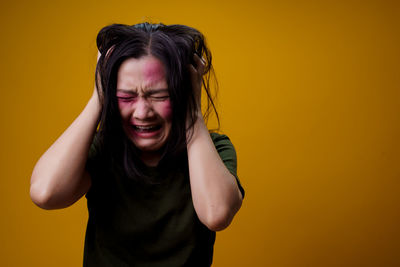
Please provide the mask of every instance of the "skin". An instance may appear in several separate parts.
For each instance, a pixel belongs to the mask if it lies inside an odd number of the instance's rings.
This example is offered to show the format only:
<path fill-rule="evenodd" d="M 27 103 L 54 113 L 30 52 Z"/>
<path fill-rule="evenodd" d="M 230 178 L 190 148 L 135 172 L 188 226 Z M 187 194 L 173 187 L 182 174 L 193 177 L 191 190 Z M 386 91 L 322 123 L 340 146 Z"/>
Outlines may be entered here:
<path fill-rule="evenodd" d="M 100 99 L 95 88 L 92 96 L 84 109 L 76 119 L 48 150 L 44 153 L 35 166 L 31 179 L 30 195 L 33 202 L 43 209 L 56 209 L 68 207 L 82 197 L 89 189 L 91 185 L 91 179 L 89 173 L 85 170 L 85 166 L 90 146 L 98 124 L 101 111 Z M 124 62 L 118 75 L 118 98 L 135 97 L 126 101 L 126 99 L 119 100 L 119 106 L 124 125 L 124 129 L 134 144 L 142 150 L 142 160 L 149 165 L 157 165 L 159 158 L 159 151 L 165 143 L 170 131 L 171 123 L 169 99 L 160 94 L 165 94 L 165 70 L 158 60 L 151 56 L 147 56 L 137 59 L 129 59 Z M 211 230 L 218 231 L 226 228 L 231 222 L 242 203 L 242 196 L 232 174 L 228 171 L 215 148 L 201 114 L 201 110 L 197 110 L 198 118 L 194 126 L 193 136 L 187 143 L 187 151 L 189 167 L 190 182 L 193 204 L 199 220 Z M 204 63 L 199 57 L 194 56 L 197 68 L 189 66 L 194 90 L 199 104 L 201 100 L 201 82 L 204 69 Z M 138 133 L 132 130 L 132 125 L 141 126 L 158 125 L 158 130 L 151 133 Z M 151 99 L 155 96 L 163 97 L 161 99 Z"/>
<path fill-rule="evenodd" d="M 117 88 L 117 95 L 119 108 L 125 132 L 130 139 L 142 152 L 141 159 L 148 165 L 156 165 L 160 158 L 160 149 L 165 145 L 170 133 L 172 121 L 172 106 L 169 98 L 168 87 L 165 75 L 165 69 L 162 63 L 155 57 L 150 55 L 145 57 L 127 59 L 121 65 L 118 73 Z"/>
<path fill-rule="evenodd" d="M 89 173 L 85 170 L 85 166 L 89 150 L 96 128 L 98 124 L 101 111 L 101 107 L 96 88 L 92 96 L 81 113 L 75 120 L 41 157 L 36 164 L 31 177 L 30 196 L 33 202 L 38 206 L 44 209 L 58 209 L 67 207 L 71 205 L 81 198 L 89 189 L 91 185 L 91 181 Z"/>
<path fill-rule="evenodd" d="M 242 195 L 237 185 L 235 177 L 231 174 L 225 166 L 218 153 L 211 138 L 207 127 L 202 116 L 201 109 L 197 110 L 198 118 L 194 126 L 193 136 L 188 142 L 187 147 L 189 167 L 190 182 L 193 204 L 200 221 L 211 230 L 218 231 L 225 229 L 232 221 L 234 216 L 240 208 L 242 203 Z M 192 85 L 197 97 L 198 108 L 200 107 L 201 99 L 201 85 L 205 64 L 197 55 L 193 55 L 197 68 L 193 66 L 189 66 L 191 74 Z"/>

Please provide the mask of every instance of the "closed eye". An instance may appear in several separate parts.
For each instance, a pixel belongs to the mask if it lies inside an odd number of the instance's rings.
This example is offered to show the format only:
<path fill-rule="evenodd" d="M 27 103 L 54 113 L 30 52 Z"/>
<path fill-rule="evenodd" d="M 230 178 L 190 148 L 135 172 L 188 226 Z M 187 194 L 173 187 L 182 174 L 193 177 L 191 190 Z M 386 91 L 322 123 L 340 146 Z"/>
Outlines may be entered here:
<path fill-rule="evenodd" d="M 169 95 L 157 96 L 159 95 L 153 95 L 148 97 L 151 98 L 149 99 L 156 101 L 164 101 L 168 99 L 169 99 Z"/>
<path fill-rule="evenodd" d="M 164 101 L 168 99 L 169 99 L 169 94 L 168 89 L 150 89 L 152 90 L 148 90 L 145 94 L 145 97 L 151 100 L 152 101 Z"/>
<path fill-rule="evenodd" d="M 136 98 L 132 96 L 130 97 L 125 97 L 117 96 L 117 99 L 120 101 L 125 102 L 129 102 L 134 100 Z"/>

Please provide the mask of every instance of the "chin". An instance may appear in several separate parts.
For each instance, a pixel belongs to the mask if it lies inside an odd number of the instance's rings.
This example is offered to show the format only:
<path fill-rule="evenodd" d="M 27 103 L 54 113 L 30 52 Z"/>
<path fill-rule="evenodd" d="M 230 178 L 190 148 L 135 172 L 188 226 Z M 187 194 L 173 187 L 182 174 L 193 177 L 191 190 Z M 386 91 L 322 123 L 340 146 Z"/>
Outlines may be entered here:
<path fill-rule="evenodd" d="M 167 142 L 168 136 L 168 135 L 159 136 L 158 138 L 141 138 L 132 134 L 133 133 L 127 133 L 129 137 L 129 138 L 136 148 L 143 152 L 148 153 L 153 153 L 160 152 L 163 148 Z"/>
<path fill-rule="evenodd" d="M 140 150 L 143 152 L 156 152 L 160 151 L 163 146 L 164 146 L 165 142 L 160 142 L 149 144 L 145 144 L 137 142 L 132 141 L 135 146 Z"/>

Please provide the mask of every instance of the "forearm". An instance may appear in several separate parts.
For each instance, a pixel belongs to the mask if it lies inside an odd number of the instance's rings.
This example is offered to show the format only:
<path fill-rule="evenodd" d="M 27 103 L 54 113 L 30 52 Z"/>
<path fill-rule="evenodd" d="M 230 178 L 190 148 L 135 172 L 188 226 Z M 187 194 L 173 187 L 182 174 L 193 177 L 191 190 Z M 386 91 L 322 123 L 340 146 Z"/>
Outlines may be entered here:
<path fill-rule="evenodd" d="M 69 127 L 42 156 L 37 163 L 32 173 L 30 193 L 32 200 L 39 206 L 47 209 L 62 208 L 70 205 L 80 198 L 90 187 L 90 178 L 85 171 L 85 166 L 89 150 L 98 122 L 100 114 L 100 105 L 97 95 L 93 94 L 83 111 Z"/>
<path fill-rule="evenodd" d="M 199 218 L 202 223 L 212 230 L 222 230 L 228 226 L 241 205 L 242 197 L 237 185 L 235 178 L 226 167 L 220 157 L 216 149 L 205 124 L 201 116 L 197 121 L 194 127 L 193 135 L 187 146 L 188 152 L 189 170 L 192 195 L 194 207 Z"/>

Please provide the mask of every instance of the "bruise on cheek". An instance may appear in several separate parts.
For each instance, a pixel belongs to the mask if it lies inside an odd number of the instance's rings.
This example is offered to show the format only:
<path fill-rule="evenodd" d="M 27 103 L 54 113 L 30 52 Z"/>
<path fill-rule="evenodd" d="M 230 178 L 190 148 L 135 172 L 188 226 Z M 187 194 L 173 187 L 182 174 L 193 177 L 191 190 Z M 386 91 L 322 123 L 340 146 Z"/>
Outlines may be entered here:
<path fill-rule="evenodd" d="M 133 99 L 128 99 L 130 98 L 124 99 L 122 99 L 117 96 L 117 101 L 120 112 L 124 112 L 123 111 L 131 106 L 133 102 Z M 126 97 L 121 95 L 120 95 L 120 97 Z"/>
<path fill-rule="evenodd" d="M 169 120 L 172 116 L 172 105 L 169 99 L 165 101 L 164 101 L 160 107 L 159 108 L 160 115 L 164 118 L 169 118 Z"/>
<path fill-rule="evenodd" d="M 126 101 L 118 100 L 118 105 L 120 109 L 129 105 L 130 105 L 130 101 Z"/>

